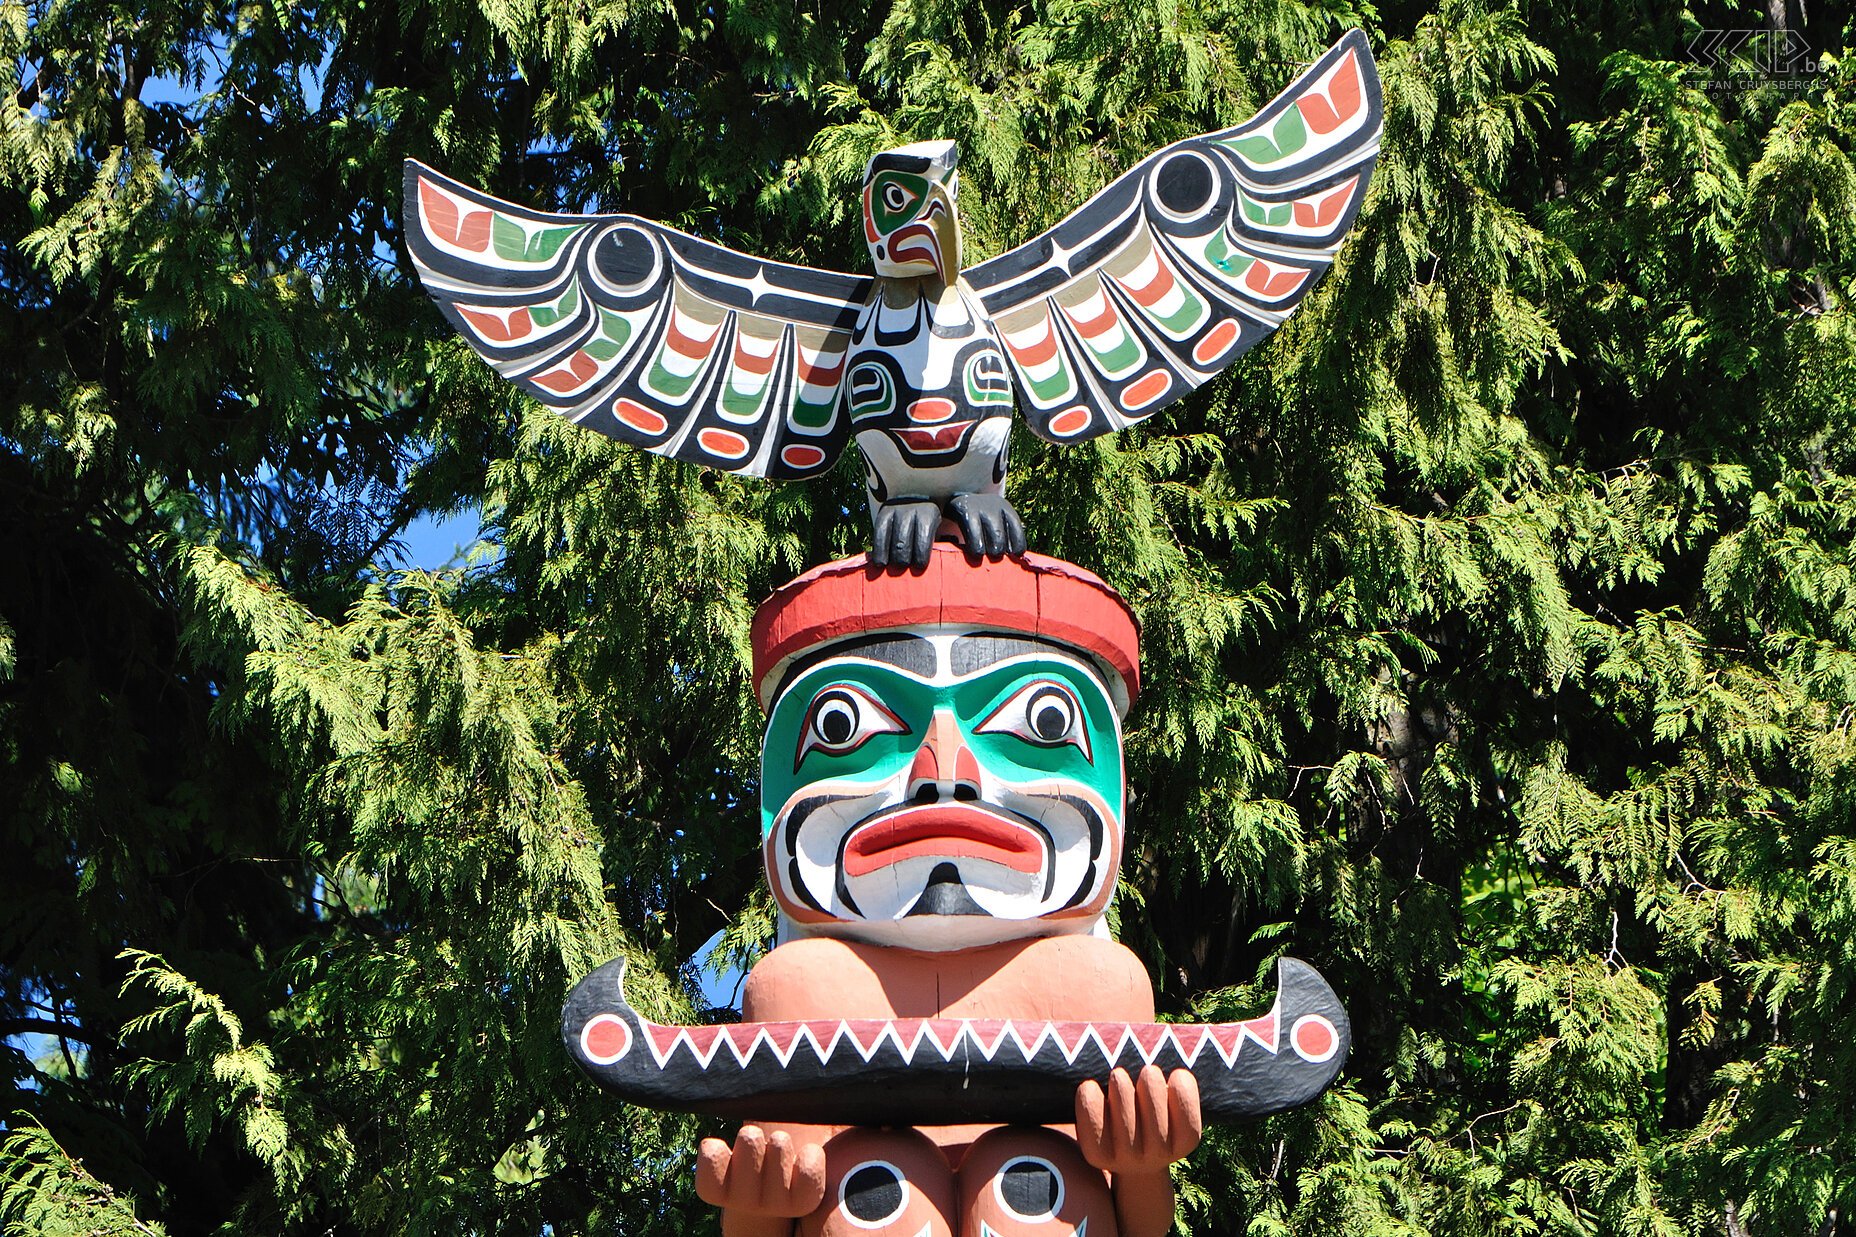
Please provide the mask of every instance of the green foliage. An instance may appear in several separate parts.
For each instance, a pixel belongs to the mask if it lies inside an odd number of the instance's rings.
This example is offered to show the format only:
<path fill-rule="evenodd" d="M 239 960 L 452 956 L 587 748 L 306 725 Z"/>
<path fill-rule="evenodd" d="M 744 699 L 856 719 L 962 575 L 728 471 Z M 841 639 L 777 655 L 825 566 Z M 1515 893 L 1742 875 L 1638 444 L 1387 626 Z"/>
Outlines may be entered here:
<path fill-rule="evenodd" d="M 725 959 L 751 959 L 770 935 L 756 831 L 758 717 L 743 667 L 752 605 L 801 568 L 860 548 L 863 501 L 851 467 L 806 488 L 739 483 L 618 449 L 525 406 L 448 332 L 411 280 L 395 220 L 405 155 L 533 205 L 633 210 L 766 255 L 861 270 L 853 187 L 874 150 L 939 135 L 962 143 L 968 253 L 983 258 L 1032 235 L 1164 142 L 1244 118 L 1349 24 L 1367 27 L 1386 83 L 1386 142 L 1370 199 L 1338 264 L 1294 319 L 1223 381 L 1138 430 L 1067 451 L 1021 436 L 1011 483 L 1036 547 L 1100 570 L 1141 612 L 1147 691 L 1128 733 L 1133 835 L 1116 927 L 1148 956 L 1167 1011 L 1213 1018 L 1254 1014 L 1281 953 L 1312 959 L 1350 1002 L 1357 1046 L 1342 1085 L 1305 1111 L 1213 1135 L 1179 1174 L 1185 1232 L 1323 1237 L 1825 1234 L 1856 1209 L 1856 739 L 1856 80 L 1846 19 L 1816 6 L 1305 5 L 1288 0 L 544 4 L 374 0 L 218 8 L 109 0 L 0 0 L 0 840 L 0 1055 L 19 1109 L 0 1148 L 0 1221 L 9 1233 L 682 1233 L 716 1228 L 689 1188 L 696 1122 L 620 1108 L 574 1077 L 558 1042 L 558 1009 L 572 979 L 623 952 L 649 1012 L 696 1017 L 695 951 L 719 930 Z M 481 510 L 494 547 L 458 571 L 396 570 L 397 539 L 423 514 Z M 1698 33 L 1786 20 L 1810 63 L 1699 63 Z"/>

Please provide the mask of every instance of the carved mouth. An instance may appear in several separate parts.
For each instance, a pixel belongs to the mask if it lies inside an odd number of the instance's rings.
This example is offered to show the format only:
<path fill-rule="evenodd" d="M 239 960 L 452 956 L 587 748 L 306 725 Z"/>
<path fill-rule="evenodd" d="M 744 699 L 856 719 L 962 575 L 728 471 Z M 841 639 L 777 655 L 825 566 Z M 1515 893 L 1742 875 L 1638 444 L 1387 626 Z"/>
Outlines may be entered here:
<path fill-rule="evenodd" d="M 907 807 L 867 822 L 848 836 L 843 854 L 843 872 L 852 878 L 911 859 L 929 857 L 946 859 L 967 858 L 997 863 L 1028 875 L 1042 872 L 1045 862 L 1045 840 L 1031 828 L 990 811 L 959 803 Z"/>
<path fill-rule="evenodd" d="M 946 454 L 963 449 L 966 441 L 977 421 L 968 420 L 943 425 L 930 429 L 895 429 L 889 431 L 911 455 L 927 455 Z"/>

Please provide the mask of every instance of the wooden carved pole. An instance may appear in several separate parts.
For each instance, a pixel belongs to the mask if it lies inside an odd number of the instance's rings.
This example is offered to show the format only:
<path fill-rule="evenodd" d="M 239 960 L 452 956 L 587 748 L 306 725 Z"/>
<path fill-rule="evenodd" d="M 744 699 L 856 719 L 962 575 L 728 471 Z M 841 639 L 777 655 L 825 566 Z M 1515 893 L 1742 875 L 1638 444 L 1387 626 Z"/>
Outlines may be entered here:
<path fill-rule="evenodd" d="M 768 716 L 761 762 L 765 869 L 782 916 L 781 942 L 747 976 L 742 1024 L 673 1028 L 642 1022 L 623 1000 L 621 963 L 589 975 L 566 1007 L 563 1034 L 591 1076 L 636 1103 L 745 1119 L 733 1142 L 705 1141 L 697 1179 L 702 1196 L 723 1208 L 729 1236 L 810 1234 L 1159 1236 L 1173 1224 L 1169 1166 L 1196 1146 L 1203 1122 L 1264 1115 L 1309 1101 L 1337 1074 L 1349 1043 L 1346 1015 L 1314 969 L 1285 959 L 1276 1007 L 1247 1023 L 1156 1024 L 1151 983 L 1137 957 L 1107 936 L 1104 921 L 1124 847 L 1121 723 L 1140 690 L 1136 623 L 1120 597 L 1089 572 L 1034 553 L 991 562 L 943 542 L 912 572 L 855 558 L 815 569 L 778 592 L 758 611 L 753 630 L 756 681 Z"/>
<path fill-rule="evenodd" d="M 1274 1008 L 1241 1024 L 1157 1024 L 1145 971 L 1103 928 L 1124 847 L 1121 726 L 1140 689 L 1135 622 L 1121 598 L 1087 571 L 1032 553 L 1004 486 L 1014 395 L 1034 434 L 1072 444 L 1137 423 L 1208 381 L 1283 322 L 1331 264 L 1365 198 L 1382 131 L 1380 86 L 1364 35 L 1352 30 L 1249 122 L 1171 145 L 1140 162 L 1042 236 L 971 268 L 962 265 L 954 143 L 922 142 L 875 155 L 865 173 L 862 219 L 875 273 L 850 275 L 767 262 L 631 215 L 562 216 L 499 201 L 412 161 L 406 165 L 406 237 L 424 285 L 469 344 L 511 382 L 566 418 L 640 448 L 730 472 L 789 481 L 825 473 L 853 439 L 862 455 L 875 538 L 870 554 L 818 568 L 774 594 L 754 622 L 755 674 L 767 717 L 762 772 L 765 872 L 782 914 L 781 942 L 748 976 L 743 1024 L 685 1027 L 648 1024 L 625 1002 L 620 961 L 586 976 L 563 1011 L 565 1043 L 592 1078 L 633 1103 L 742 1120 L 733 1139 L 703 1142 L 697 1188 L 723 1210 L 727 1237 L 893 1234 L 897 1237 L 1159 1237 L 1174 1220 L 1168 1165 L 1191 1152 L 1205 1122 L 1265 1115 L 1309 1101 L 1331 1082 L 1347 1053 L 1348 1020 L 1312 967 L 1284 959 Z"/>

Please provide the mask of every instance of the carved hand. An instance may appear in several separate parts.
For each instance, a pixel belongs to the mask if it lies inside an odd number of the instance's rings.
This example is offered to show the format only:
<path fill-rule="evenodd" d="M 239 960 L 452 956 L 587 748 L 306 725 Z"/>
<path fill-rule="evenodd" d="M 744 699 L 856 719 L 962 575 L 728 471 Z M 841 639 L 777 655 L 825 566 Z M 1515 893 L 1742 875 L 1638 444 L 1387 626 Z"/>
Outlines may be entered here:
<path fill-rule="evenodd" d="M 790 1134 L 780 1129 L 770 1135 L 759 1126 L 749 1124 L 740 1128 L 732 1147 L 721 1139 L 707 1138 L 701 1142 L 696 1175 L 697 1194 L 705 1201 L 724 1210 L 723 1227 L 726 1237 L 789 1237 L 794 1219 L 815 1211 L 824 1197 L 826 1161 L 822 1146 L 809 1142 L 796 1146 Z"/>
<path fill-rule="evenodd" d="M 1079 1084 L 1075 1102 L 1077 1143 L 1087 1163 L 1112 1174 L 1116 1211 L 1124 1237 L 1163 1237 L 1174 1225 L 1174 1196 L 1167 1166 L 1191 1154 L 1203 1131 L 1198 1083 L 1189 1070 L 1179 1069 L 1165 1077 L 1157 1066 L 1147 1065 L 1134 1080 L 1125 1069 L 1114 1069 L 1106 1088 L 1092 1080 Z"/>
<path fill-rule="evenodd" d="M 1202 1128 L 1197 1081 L 1189 1070 L 1177 1069 L 1167 1078 L 1157 1066 L 1147 1065 L 1134 1080 L 1125 1069 L 1113 1070 L 1107 1089 L 1092 1080 L 1080 1084 L 1076 1098 L 1077 1142 L 1089 1164 L 1117 1175 L 1163 1173 L 1168 1165 L 1189 1155 L 1201 1139 Z"/>

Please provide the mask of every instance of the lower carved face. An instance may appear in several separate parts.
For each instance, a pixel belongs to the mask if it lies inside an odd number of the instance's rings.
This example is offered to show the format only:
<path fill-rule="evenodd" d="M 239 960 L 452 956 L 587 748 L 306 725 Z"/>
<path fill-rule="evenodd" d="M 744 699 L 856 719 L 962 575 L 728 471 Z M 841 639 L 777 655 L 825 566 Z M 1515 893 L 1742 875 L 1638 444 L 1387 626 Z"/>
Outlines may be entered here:
<path fill-rule="evenodd" d="M 1121 854 L 1123 778 L 1118 714 L 1097 672 L 1085 659 L 1054 644 L 1009 634 L 943 629 L 928 634 L 889 633 L 848 642 L 798 664 L 774 702 L 762 751 L 765 861 L 775 898 L 798 931 L 928 949 L 962 948 L 1019 937 L 1091 930 L 1108 904 Z"/>

